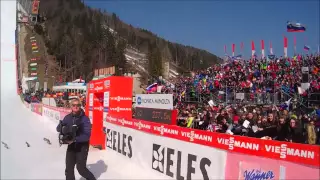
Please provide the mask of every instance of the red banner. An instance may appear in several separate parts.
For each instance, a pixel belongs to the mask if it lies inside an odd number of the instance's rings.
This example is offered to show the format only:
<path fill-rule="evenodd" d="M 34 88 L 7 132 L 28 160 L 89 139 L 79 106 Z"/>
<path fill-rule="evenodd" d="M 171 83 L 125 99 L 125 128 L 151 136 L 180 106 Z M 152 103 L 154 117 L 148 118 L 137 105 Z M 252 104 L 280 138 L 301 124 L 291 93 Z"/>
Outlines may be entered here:
<path fill-rule="evenodd" d="M 114 117 L 119 117 L 128 119 L 132 119 L 132 94 L 133 78 L 129 77 L 111 76 L 106 78 L 92 81 L 88 83 L 87 95 L 88 94 L 86 106 L 86 114 L 92 122 L 92 128 L 90 144 L 95 146 L 96 145 L 100 145 L 105 148 L 105 139 L 103 131 L 102 133 L 103 124 L 103 120 L 106 115 L 110 115 Z"/>
<path fill-rule="evenodd" d="M 32 12 L 30 12 L 34 15 L 38 15 L 39 11 L 40 0 L 34 0 L 32 4 Z"/>
<path fill-rule="evenodd" d="M 111 123 L 138 130 L 153 134 L 198 144 L 240 153 L 275 159 L 288 161 L 303 164 L 319 167 L 320 165 L 319 157 L 320 151 L 320 147 L 315 145 L 311 145 L 292 143 L 278 141 L 266 140 L 256 138 L 252 138 L 241 136 L 233 136 L 225 134 L 220 133 L 216 133 L 188 128 L 184 128 L 176 126 L 161 124 L 139 120 L 134 119 L 130 120 L 115 118 L 107 116 L 106 120 Z"/>

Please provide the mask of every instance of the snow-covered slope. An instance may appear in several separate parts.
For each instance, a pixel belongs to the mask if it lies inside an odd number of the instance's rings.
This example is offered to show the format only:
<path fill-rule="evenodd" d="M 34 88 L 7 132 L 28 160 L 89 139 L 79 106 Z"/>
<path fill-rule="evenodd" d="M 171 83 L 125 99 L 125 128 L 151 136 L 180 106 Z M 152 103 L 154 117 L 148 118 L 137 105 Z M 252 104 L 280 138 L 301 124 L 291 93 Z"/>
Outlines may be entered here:
<path fill-rule="evenodd" d="M 14 44 L 16 22 L 16 2 L 13 0 L 8 1 L 1 1 L 1 142 L 1 179 L 64 179 L 65 157 L 66 146 L 59 146 L 58 141 L 57 134 L 55 130 L 56 123 L 34 114 L 22 104 L 20 99 L 16 92 L 16 66 Z M 128 161 L 122 160 L 116 152 L 112 151 L 91 149 L 88 159 L 88 167 L 95 175 L 99 179 L 160 179 L 154 173 L 148 170 L 144 170 L 138 167 L 134 164 Z M 51 146 L 42 139 L 47 138 L 52 142 Z M 81 178 L 75 170 L 77 179 Z M 5 147 L 7 145 L 8 149 Z"/>

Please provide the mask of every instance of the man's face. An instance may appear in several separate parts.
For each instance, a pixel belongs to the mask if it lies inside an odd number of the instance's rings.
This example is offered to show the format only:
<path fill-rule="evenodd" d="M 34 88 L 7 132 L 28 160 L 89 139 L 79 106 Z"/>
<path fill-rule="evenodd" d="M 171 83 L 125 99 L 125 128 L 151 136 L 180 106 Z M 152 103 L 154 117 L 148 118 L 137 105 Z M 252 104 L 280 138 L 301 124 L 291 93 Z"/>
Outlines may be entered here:
<path fill-rule="evenodd" d="M 285 123 L 285 119 L 284 118 L 280 118 L 279 120 L 280 124 L 284 124 Z"/>
<path fill-rule="evenodd" d="M 76 113 L 80 111 L 81 104 L 77 101 L 76 101 L 71 104 L 72 112 Z"/>

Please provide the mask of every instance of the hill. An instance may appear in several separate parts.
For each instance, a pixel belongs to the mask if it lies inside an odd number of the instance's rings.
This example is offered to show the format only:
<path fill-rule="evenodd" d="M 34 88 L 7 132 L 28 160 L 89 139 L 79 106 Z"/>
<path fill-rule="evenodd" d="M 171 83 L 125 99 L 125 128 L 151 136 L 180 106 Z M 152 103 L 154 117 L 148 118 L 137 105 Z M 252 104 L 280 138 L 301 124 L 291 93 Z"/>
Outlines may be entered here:
<path fill-rule="evenodd" d="M 120 20 L 116 14 L 109 14 L 108 12 L 88 7 L 80 0 L 47 0 L 40 3 L 40 15 L 45 17 L 45 21 L 35 26 L 35 31 L 43 36 L 50 55 L 54 55 L 61 66 L 59 74 L 65 76 L 67 80 L 71 80 L 71 77 L 81 76 L 88 80 L 93 76 L 93 69 L 114 65 L 118 71 L 136 71 L 135 63 L 129 64 L 127 55 L 125 54 L 129 49 L 134 50 L 139 53 L 145 54 L 146 59 L 139 59 L 139 64 L 143 64 L 149 73 L 157 76 L 162 74 L 163 62 L 168 62 L 178 67 L 177 71 L 184 72 L 204 68 L 212 64 L 221 62 L 218 57 L 204 50 L 171 42 L 168 41 L 145 29 L 137 28 Z"/>

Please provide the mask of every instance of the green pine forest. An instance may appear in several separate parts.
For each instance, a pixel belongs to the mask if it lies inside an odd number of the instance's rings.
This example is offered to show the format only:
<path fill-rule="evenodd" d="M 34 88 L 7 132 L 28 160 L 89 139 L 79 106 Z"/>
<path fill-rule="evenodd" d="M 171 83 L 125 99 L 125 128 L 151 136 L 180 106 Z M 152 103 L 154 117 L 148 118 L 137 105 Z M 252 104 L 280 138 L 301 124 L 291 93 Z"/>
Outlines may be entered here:
<path fill-rule="evenodd" d="M 54 56 L 54 67 L 49 67 L 55 69 L 57 75 L 63 76 L 65 80 L 73 80 L 70 78 L 82 76 L 85 80 L 91 80 L 93 76 L 93 70 L 97 68 L 102 68 L 112 66 L 116 66 L 116 74 L 120 75 L 125 72 L 135 72 L 136 68 L 127 63 L 124 53 L 127 47 L 133 48 L 146 55 L 146 67 L 148 71 L 147 77 L 162 75 L 163 69 L 163 62 L 169 62 L 175 64 L 178 69 L 179 73 L 189 72 L 195 70 L 204 68 L 212 64 L 219 63 L 221 60 L 217 56 L 206 51 L 197 48 L 176 43 L 170 42 L 145 29 L 138 28 L 124 22 L 114 13 L 111 14 L 104 10 L 90 8 L 84 4 L 81 0 L 45 0 L 40 2 L 40 9 L 39 14 L 46 20 L 35 25 L 34 30 L 44 38 L 45 44 L 49 55 Z"/>

